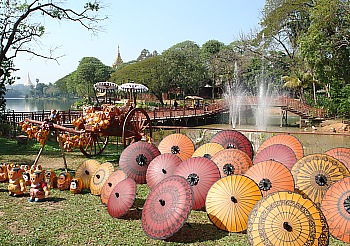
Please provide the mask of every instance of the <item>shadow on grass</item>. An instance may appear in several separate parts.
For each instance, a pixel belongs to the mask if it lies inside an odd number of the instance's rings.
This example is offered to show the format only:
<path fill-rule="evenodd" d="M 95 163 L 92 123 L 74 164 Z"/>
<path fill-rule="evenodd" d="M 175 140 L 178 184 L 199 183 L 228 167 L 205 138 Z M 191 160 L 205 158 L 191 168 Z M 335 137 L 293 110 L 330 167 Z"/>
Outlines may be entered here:
<path fill-rule="evenodd" d="M 128 212 L 121 217 L 120 218 L 120 219 L 129 220 L 141 220 L 142 212 L 142 210 L 137 208 L 134 208 L 134 207 L 130 209 L 129 208 Z"/>
<path fill-rule="evenodd" d="M 51 202 L 55 203 L 60 202 L 66 200 L 65 198 L 59 197 L 47 197 L 45 201 L 47 202 Z"/>
<path fill-rule="evenodd" d="M 133 206 L 139 209 L 142 209 L 144 205 L 145 201 L 145 199 L 140 198 L 136 198 L 134 202 Z"/>

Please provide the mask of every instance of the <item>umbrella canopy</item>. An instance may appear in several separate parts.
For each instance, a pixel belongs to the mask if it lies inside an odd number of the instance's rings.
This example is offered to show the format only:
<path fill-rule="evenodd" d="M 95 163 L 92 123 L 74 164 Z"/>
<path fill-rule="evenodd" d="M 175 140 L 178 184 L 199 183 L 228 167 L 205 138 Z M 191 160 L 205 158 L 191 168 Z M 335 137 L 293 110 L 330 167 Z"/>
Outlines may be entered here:
<path fill-rule="evenodd" d="M 279 135 L 275 135 L 269 138 L 261 144 L 257 151 L 257 154 L 265 148 L 271 145 L 276 144 L 283 144 L 291 148 L 294 152 L 296 156 L 297 160 L 298 160 L 303 157 L 304 153 L 302 144 L 301 143 L 295 136 L 286 134 L 277 134 Z"/>
<path fill-rule="evenodd" d="M 148 89 L 145 85 L 136 83 L 125 83 L 121 85 L 117 88 L 121 91 L 128 92 L 147 92 L 148 90 Z"/>
<path fill-rule="evenodd" d="M 345 165 L 335 158 L 325 154 L 313 154 L 304 157 L 297 162 L 293 167 L 291 171 L 295 181 L 295 188 L 299 190 L 301 193 L 305 194 L 314 202 L 319 206 L 321 202 L 322 198 L 326 191 L 331 185 L 345 177 L 348 177 L 350 174 L 348 170 Z"/>
<path fill-rule="evenodd" d="M 106 205 L 107 205 L 109 197 L 112 191 L 116 184 L 117 184 L 121 181 L 127 178 L 127 174 L 122 170 L 118 170 L 114 172 L 107 178 L 107 179 L 102 188 L 101 193 L 101 202 Z"/>
<path fill-rule="evenodd" d="M 148 170 L 147 168 L 146 178 L 148 186 L 152 189 L 161 181 L 166 178 L 172 175 L 174 171 L 177 167 L 182 161 L 181 160 L 178 156 L 168 153 L 166 153 L 158 156 L 153 159 L 149 165 Z"/>
<path fill-rule="evenodd" d="M 329 150 L 324 153 L 336 158 L 336 159 L 340 160 L 343 164 L 347 166 L 348 169 L 350 169 L 350 148 L 341 147 L 337 147 Z"/>
<path fill-rule="evenodd" d="M 208 192 L 206 200 L 206 210 L 209 218 L 215 226 L 223 230 L 231 232 L 239 232 L 244 231 L 247 227 L 248 216 L 254 205 L 261 199 L 262 195 L 259 188 L 254 181 L 247 177 L 240 175 L 231 175 L 223 178 L 214 183 Z"/>
<path fill-rule="evenodd" d="M 327 220 L 331 234 L 336 238 L 350 244 L 350 235 L 349 231 L 350 225 L 350 176 L 335 183 L 328 189 L 323 198 L 321 206 L 321 209 Z"/>
<path fill-rule="evenodd" d="M 119 218 L 125 214 L 132 206 L 134 202 L 136 195 L 136 183 L 133 179 L 127 178 L 115 185 L 115 186 L 111 192 L 110 196 L 108 200 L 107 207 L 108 212 L 111 216 L 115 218 Z"/>
<path fill-rule="evenodd" d="M 293 150 L 289 147 L 283 144 L 273 144 L 261 150 L 255 157 L 253 163 L 255 164 L 264 161 L 272 160 L 277 161 L 281 163 L 291 170 L 293 166 L 297 161 L 296 155 L 295 154 Z"/>
<path fill-rule="evenodd" d="M 77 178 L 81 178 L 83 182 L 83 188 L 90 188 L 90 182 L 92 177 L 96 170 L 100 167 L 100 163 L 98 161 L 94 160 L 86 160 L 79 165 L 76 171 L 75 176 Z"/>
<path fill-rule="evenodd" d="M 212 142 L 214 143 L 206 143 L 200 146 L 200 147 L 196 149 L 192 156 L 193 157 L 205 157 L 209 159 L 211 159 L 213 155 L 214 155 L 220 151 L 225 149 L 224 148 L 221 144 Z"/>
<path fill-rule="evenodd" d="M 244 152 L 238 149 L 224 149 L 213 156 L 211 160 L 218 166 L 220 173 L 221 177 L 224 177 L 235 174 L 244 174 L 252 165 L 252 161 L 248 155 Z"/>
<path fill-rule="evenodd" d="M 114 167 L 112 163 L 106 162 L 102 164 L 101 164 L 97 170 L 95 172 L 91 178 L 90 184 L 90 188 L 91 194 L 96 195 L 100 195 L 101 193 L 102 188 L 104 184 L 107 180 L 110 175 L 114 172 Z"/>
<path fill-rule="evenodd" d="M 329 232 L 326 220 L 320 209 L 308 198 L 296 193 L 284 191 L 272 193 L 261 199 L 254 207 L 249 216 L 247 232 L 248 238 L 250 245 L 277 245 L 292 246 L 315 245 L 324 246 L 328 245 L 329 239 Z"/>
<path fill-rule="evenodd" d="M 246 136 L 240 132 L 239 132 L 235 130 L 224 130 L 216 133 L 212 138 L 210 142 L 215 142 L 221 144 L 225 149 L 232 148 L 241 150 L 247 154 L 250 158 L 250 159 L 254 159 L 253 158 L 254 153 L 252 144 Z"/>
<path fill-rule="evenodd" d="M 120 156 L 119 163 L 120 168 L 126 172 L 129 178 L 133 178 L 138 184 L 146 184 L 146 173 L 149 165 L 152 160 L 160 154 L 160 152 L 157 147 L 153 144 L 146 142 L 140 141 L 134 143 L 130 145 L 124 149 Z"/>
<path fill-rule="evenodd" d="M 165 239 L 176 233 L 183 225 L 189 216 L 193 203 L 193 193 L 190 185 L 186 179 L 182 177 L 173 175 L 162 180 L 150 193 L 145 202 L 142 213 L 142 227 L 145 233 L 150 237 L 156 239 Z"/>
<path fill-rule="evenodd" d="M 162 154 L 167 153 L 169 153 L 177 155 L 183 161 L 189 158 L 193 155 L 194 151 L 194 145 L 191 139 L 185 135 L 178 133 L 174 133 L 176 134 L 171 134 L 162 139 L 158 147 L 160 151 Z"/>
<path fill-rule="evenodd" d="M 265 196 L 273 192 L 280 191 L 294 191 L 294 180 L 290 170 L 285 166 L 283 164 L 276 161 L 270 161 L 266 161 L 258 163 L 249 168 L 245 175 L 255 181 L 258 185 L 264 197 Z"/>
<path fill-rule="evenodd" d="M 204 207 L 207 193 L 210 188 L 216 181 L 220 179 L 220 173 L 215 163 L 207 158 L 203 157 L 194 157 L 186 160 L 181 163 L 174 171 L 174 175 L 178 175 L 186 178 L 192 187 L 194 195 L 194 204 L 192 209 L 199 209 Z"/>
<path fill-rule="evenodd" d="M 101 92 L 108 91 L 113 91 L 118 88 L 118 85 L 112 82 L 105 81 L 107 82 L 98 82 L 94 84 L 94 89 Z"/>

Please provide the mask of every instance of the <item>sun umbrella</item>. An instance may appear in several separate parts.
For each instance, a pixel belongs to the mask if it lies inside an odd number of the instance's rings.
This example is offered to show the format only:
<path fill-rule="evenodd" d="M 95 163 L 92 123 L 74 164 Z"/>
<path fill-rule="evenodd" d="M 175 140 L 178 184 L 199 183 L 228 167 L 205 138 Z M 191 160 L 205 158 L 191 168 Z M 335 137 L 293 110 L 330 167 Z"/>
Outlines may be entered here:
<path fill-rule="evenodd" d="M 108 202 L 109 197 L 111 193 L 111 192 L 115 186 L 117 184 L 121 181 L 127 178 L 127 174 L 122 170 L 118 170 L 114 172 L 113 172 L 107 179 L 102 188 L 101 193 L 101 202 L 106 205 Z"/>
<path fill-rule="evenodd" d="M 117 218 L 118 218 L 124 215 L 132 206 L 134 202 L 136 195 L 136 183 L 133 179 L 129 178 L 126 178 L 115 185 L 115 186 L 111 192 L 110 196 L 108 200 L 107 207 L 108 212 L 112 217 Z"/>
<path fill-rule="evenodd" d="M 118 88 L 118 85 L 112 82 L 105 81 L 103 82 L 98 82 L 94 84 L 94 89 L 100 91 L 100 92 L 109 91 L 113 91 Z"/>
<path fill-rule="evenodd" d="M 173 175 L 162 180 L 150 193 L 145 202 L 142 213 L 142 227 L 145 233 L 150 237 L 156 239 L 165 239 L 176 233 L 183 225 L 189 216 L 193 203 L 193 193 L 190 185 L 186 179 L 182 177 Z"/>
<path fill-rule="evenodd" d="M 206 143 L 200 146 L 200 147 L 196 149 L 192 156 L 193 157 L 205 157 L 209 159 L 211 159 L 213 155 L 214 155 L 220 151 L 225 149 L 224 148 L 221 144 L 212 142 L 214 143 Z"/>
<path fill-rule="evenodd" d="M 179 133 L 175 133 L 167 136 L 161 140 L 158 147 L 159 151 L 163 154 L 165 153 L 169 153 L 177 155 L 183 161 L 191 157 L 194 152 L 194 145 L 191 139 L 185 135 Z"/>
<path fill-rule="evenodd" d="M 295 188 L 299 190 L 302 194 L 306 194 L 309 198 L 319 206 L 322 198 L 328 188 L 334 183 L 340 180 L 345 177 L 348 177 L 350 174 L 348 170 L 345 165 L 335 158 L 325 154 L 313 154 L 304 157 L 297 162 L 293 167 L 291 171 L 294 178 L 295 184 Z"/>
<path fill-rule="evenodd" d="M 254 155 L 252 143 L 250 141 L 244 134 L 235 130 L 224 130 L 217 132 L 212 138 L 210 142 L 215 142 L 221 144 L 225 149 L 230 148 L 238 149 L 241 150 L 247 154 L 250 158 L 251 159 L 253 159 L 253 155 Z"/>
<path fill-rule="evenodd" d="M 133 178 L 138 184 L 146 184 L 146 175 L 147 169 L 151 161 L 160 154 L 160 152 L 157 147 L 153 144 L 146 142 L 140 141 L 130 145 L 122 152 L 120 156 L 119 163 L 120 168 L 124 170 L 127 174 L 129 178 Z"/>
<path fill-rule="evenodd" d="M 250 245 L 273 245 L 296 246 L 312 245 L 319 246 L 324 246 L 328 245 L 329 239 L 329 232 L 326 220 L 322 212 L 311 200 L 306 197 L 296 193 L 284 191 L 272 193 L 258 201 L 249 215 L 247 233 Z"/>
<path fill-rule="evenodd" d="M 294 180 L 292 175 L 289 169 L 281 163 L 275 161 L 266 161 L 260 162 L 256 164 L 249 168 L 245 175 L 255 181 L 258 185 L 264 197 L 272 192 L 281 191 L 294 191 Z"/>
<path fill-rule="evenodd" d="M 131 91 L 136 92 L 147 92 L 148 90 L 148 89 L 145 85 L 136 83 L 125 83 L 123 84 L 118 86 L 118 88 L 120 91 L 129 92 Z"/>
<path fill-rule="evenodd" d="M 220 179 L 220 173 L 216 164 L 212 161 L 204 157 L 192 157 L 182 162 L 174 171 L 174 175 L 178 175 L 186 178 L 192 187 L 194 195 L 194 204 L 192 209 L 199 209 L 204 207 L 207 193 L 210 188 L 216 181 Z"/>
<path fill-rule="evenodd" d="M 83 182 L 83 188 L 90 188 L 90 184 L 91 178 L 95 172 L 100 166 L 100 164 L 98 161 L 94 160 L 86 160 L 79 165 L 76 171 L 75 176 L 77 178 L 81 178 Z"/>
<path fill-rule="evenodd" d="M 152 189 L 161 181 L 166 178 L 172 175 L 177 166 L 182 162 L 180 158 L 177 156 L 169 153 L 165 153 L 158 156 L 153 159 L 149 165 L 148 170 L 147 168 L 146 178 L 148 186 Z"/>
<path fill-rule="evenodd" d="M 112 163 L 106 162 L 102 164 L 101 164 L 97 170 L 95 172 L 91 178 L 90 184 L 90 188 L 91 194 L 96 195 L 100 195 L 101 193 L 102 188 L 104 184 L 107 180 L 110 175 L 114 172 L 114 167 Z"/>
<path fill-rule="evenodd" d="M 255 157 L 253 163 L 255 164 L 264 161 L 272 160 L 277 161 L 281 163 L 291 170 L 293 165 L 297 162 L 297 159 L 295 154 L 293 150 L 289 147 L 283 144 L 273 144 L 261 150 Z"/>
<path fill-rule="evenodd" d="M 209 218 L 214 225 L 223 230 L 231 232 L 239 232 L 244 231 L 247 227 L 248 216 L 253 207 L 262 197 L 261 191 L 254 181 L 247 177 L 240 175 L 231 175 L 223 178 L 214 183 L 208 192 L 205 205 L 206 205 L 206 210 Z"/>
<path fill-rule="evenodd" d="M 350 148 L 339 147 L 328 150 L 324 153 L 336 158 L 336 159 L 340 160 L 343 164 L 347 166 L 348 169 L 350 169 Z"/>
<path fill-rule="evenodd" d="M 331 234 L 336 238 L 350 244 L 350 235 L 349 231 L 350 225 L 350 177 L 347 177 L 333 184 L 327 191 L 324 196 L 322 200 L 321 209 L 325 216 L 327 220 Z"/>
<path fill-rule="evenodd" d="M 269 138 L 261 144 L 256 153 L 257 154 L 265 148 L 274 144 L 283 144 L 291 148 L 294 152 L 296 156 L 297 160 L 298 160 L 303 157 L 304 153 L 303 151 L 303 147 L 301 143 L 295 136 L 286 134 L 277 134 L 279 135 L 275 135 Z"/>
<path fill-rule="evenodd" d="M 244 152 L 238 149 L 224 149 L 213 156 L 211 160 L 218 166 L 220 173 L 221 177 L 223 177 L 235 174 L 244 174 L 252 165 L 252 161 L 248 155 Z"/>

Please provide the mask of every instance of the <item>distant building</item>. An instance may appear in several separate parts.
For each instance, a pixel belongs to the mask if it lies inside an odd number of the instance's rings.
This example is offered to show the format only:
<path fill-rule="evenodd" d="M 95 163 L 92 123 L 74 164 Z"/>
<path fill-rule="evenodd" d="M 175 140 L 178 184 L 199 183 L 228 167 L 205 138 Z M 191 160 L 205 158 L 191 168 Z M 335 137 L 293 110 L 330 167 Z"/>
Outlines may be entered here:
<path fill-rule="evenodd" d="M 119 45 L 118 46 L 118 54 L 116 59 L 112 66 L 114 68 L 116 68 L 122 64 L 123 64 L 123 61 L 120 54 Z"/>
<path fill-rule="evenodd" d="M 27 79 L 24 83 L 25 86 L 33 86 L 33 83 L 32 83 L 28 72 Z"/>

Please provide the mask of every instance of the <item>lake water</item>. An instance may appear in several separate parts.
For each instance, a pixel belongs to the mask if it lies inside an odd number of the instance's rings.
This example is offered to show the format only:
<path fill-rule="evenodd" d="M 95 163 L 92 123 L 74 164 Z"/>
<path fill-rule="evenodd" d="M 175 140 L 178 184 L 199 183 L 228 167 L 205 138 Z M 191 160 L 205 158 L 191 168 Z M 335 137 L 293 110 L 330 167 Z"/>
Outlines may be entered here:
<path fill-rule="evenodd" d="M 61 111 L 70 109 L 71 105 L 78 99 L 68 99 L 64 98 L 58 99 L 34 99 L 14 98 L 7 98 L 6 101 L 6 108 L 7 110 L 11 110 L 29 112 L 37 111 L 42 110 L 48 110 L 55 109 Z"/>

